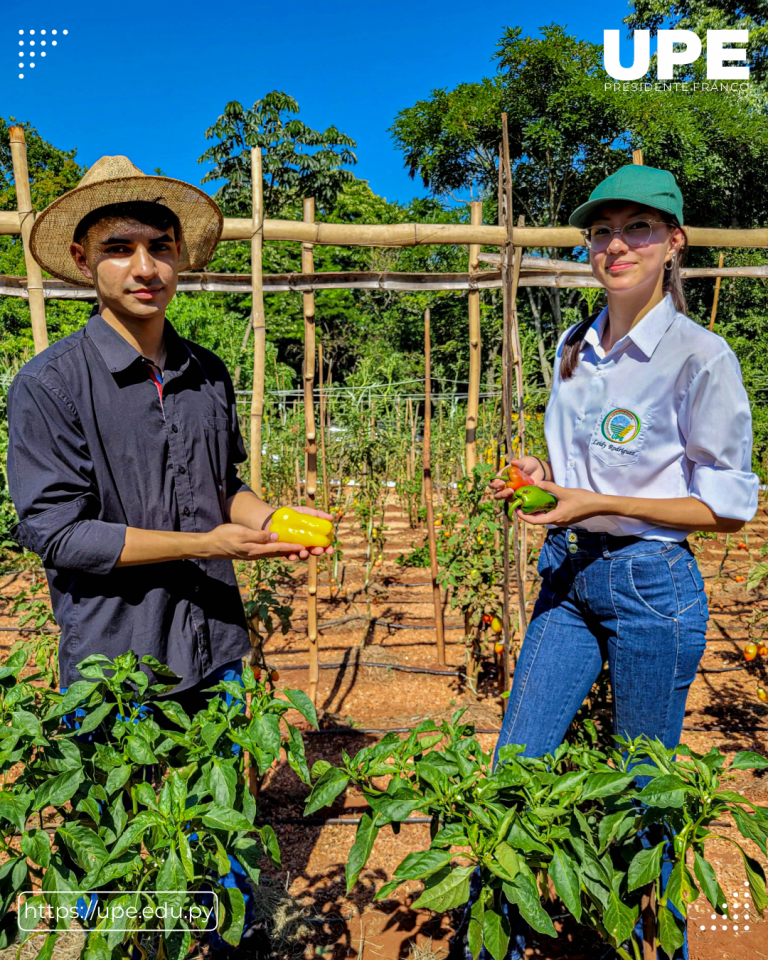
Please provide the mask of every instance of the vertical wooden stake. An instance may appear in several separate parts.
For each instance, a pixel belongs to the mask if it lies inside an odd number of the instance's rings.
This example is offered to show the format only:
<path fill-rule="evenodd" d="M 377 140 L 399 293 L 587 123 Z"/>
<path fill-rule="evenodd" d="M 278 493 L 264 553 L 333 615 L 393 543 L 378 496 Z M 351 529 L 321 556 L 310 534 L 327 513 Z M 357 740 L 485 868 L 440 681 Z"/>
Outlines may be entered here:
<path fill-rule="evenodd" d="M 643 165 L 644 161 L 643 158 L 643 154 L 642 150 L 633 150 L 633 156 L 632 160 L 633 164 L 638 165 Z"/>
<path fill-rule="evenodd" d="M 317 342 L 318 360 L 319 404 L 320 423 L 321 453 L 321 463 L 323 487 L 323 508 L 327 513 L 329 509 L 329 483 L 327 469 L 325 439 L 325 404 L 323 384 L 323 369 L 322 342 Z"/>
<path fill-rule="evenodd" d="M 481 334 L 480 311 L 480 289 L 470 289 L 468 297 L 469 327 L 469 378 L 466 417 L 465 442 L 465 454 L 467 474 L 471 473 L 477 463 L 477 437 L 481 367 Z M 481 250 L 481 244 L 469 244 L 469 269 L 470 279 L 479 269 L 479 257 Z M 471 205 L 471 225 L 478 226 L 482 224 L 482 203 L 474 200 Z"/>
<path fill-rule="evenodd" d="M 10 145 L 17 198 L 17 203 L 26 268 L 29 305 L 34 348 L 36 355 L 48 347 L 48 338 L 46 322 L 44 293 L 41 268 L 31 254 L 29 242 L 35 216 L 32 206 L 24 127 L 12 126 L 9 130 Z"/>
<path fill-rule="evenodd" d="M 303 372 L 304 402 L 307 466 L 305 484 L 306 506 L 314 508 L 316 499 L 317 473 L 317 444 L 313 394 L 316 357 L 315 311 L 314 292 L 303 293 L 304 333 L 304 367 Z M 316 704 L 319 673 L 319 662 L 317 620 L 317 557 L 310 554 L 308 561 L 308 599 L 309 697 Z M 314 272 L 312 244 L 302 243 L 302 272 L 307 275 Z M 313 222 L 315 217 L 315 199 L 304 199 L 303 204 L 303 222 Z"/>
<path fill-rule="evenodd" d="M 431 355 L 430 332 L 430 311 L 427 307 L 424 317 L 425 385 L 423 443 L 423 487 L 425 496 L 428 537 L 436 634 L 438 663 L 445 666 L 444 622 L 438 577 L 436 538 L 434 523 L 433 490 L 431 462 Z"/>
<path fill-rule="evenodd" d="M 643 960 L 656 960 L 657 956 L 656 939 L 656 912 L 655 881 L 644 888 L 641 896 L 640 913 L 642 924 L 643 946 Z"/>
<path fill-rule="evenodd" d="M 253 386 L 250 419 L 250 471 L 251 487 L 258 497 L 262 496 L 261 458 L 262 454 L 262 429 L 264 404 L 266 331 L 263 301 L 262 256 L 264 211 L 263 204 L 262 156 L 260 147 L 251 148 L 252 222 L 251 253 L 252 291 L 251 322 L 253 327 L 254 345 Z"/>
<path fill-rule="evenodd" d="M 713 332 L 716 318 L 720 289 L 722 277 L 718 276 L 715 282 L 715 288 L 712 308 L 710 320 L 709 330 Z M 721 252 L 719 256 L 718 268 L 722 270 L 724 262 L 724 252 Z"/>

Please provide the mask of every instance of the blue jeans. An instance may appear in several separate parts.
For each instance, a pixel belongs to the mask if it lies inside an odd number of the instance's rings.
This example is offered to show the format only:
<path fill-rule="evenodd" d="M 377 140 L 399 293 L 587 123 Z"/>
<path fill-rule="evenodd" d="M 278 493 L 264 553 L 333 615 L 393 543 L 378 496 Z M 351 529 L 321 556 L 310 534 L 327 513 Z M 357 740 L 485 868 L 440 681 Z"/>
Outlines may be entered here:
<path fill-rule="evenodd" d="M 687 696 L 704 650 L 708 613 L 704 584 L 688 544 L 623 538 L 572 530 L 550 530 L 541 551 L 538 568 L 543 581 L 521 651 L 496 750 L 507 744 L 525 745 L 524 755 L 536 757 L 554 751 L 564 738 L 571 722 L 607 660 L 612 691 L 614 732 L 632 738 L 642 735 L 660 739 L 668 749 L 679 745 Z M 509 913 L 513 931 L 508 959 L 523 957 L 520 917 Z M 674 960 L 688 960 L 687 941 Z M 670 873 L 671 864 L 665 864 L 662 880 Z"/>
<path fill-rule="evenodd" d="M 171 693 L 167 699 L 175 699 L 189 715 L 194 716 L 204 705 L 211 695 L 203 691 L 221 681 L 242 682 L 243 661 L 239 659 L 222 666 L 205 678 L 200 684 L 182 692 L 177 698 Z M 249 880 L 245 870 L 236 858 L 230 854 L 229 858 L 231 871 L 225 876 L 219 878 L 222 885 L 229 888 L 238 887 L 242 892 L 245 903 L 245 913 L 244 930 L 253 922 L 254 913 L 253 896 Z M 224 952 L 235 949 L 214 930 L 209 930 L 209 943 L 214 949 Z M 90 905 L 86 905 L 86 900 L 82 896 L 77 903 L 77 913 L 84 920 L 89 912 L 95 908 L 97 895 L 92 893 Z M 85 717 L 85 711 L 79 708 L 73 714 L 62 717 L 63 725 L 79 727 L 78 719 Z M 228 707 L 232 701 L 232 696 L 228 693 L 218 694 L 223 697 Z M 83 735 L 83 739 L 89 742 L 93 739 L 94 732 Z M 232 754 L 238 754 L 240 749 L 239 744 L 233 744 Z M 197 834 L 192 834 L 189 839 L 193 842 L 197 839 Z M 151 768 L 147 767 L 148 779 L 151 779 Z M 134 951 L 134 957 L 138 957 L 138 951 Z M 64 694 L 67 688 L 63 688 L 60 692 Z"/>

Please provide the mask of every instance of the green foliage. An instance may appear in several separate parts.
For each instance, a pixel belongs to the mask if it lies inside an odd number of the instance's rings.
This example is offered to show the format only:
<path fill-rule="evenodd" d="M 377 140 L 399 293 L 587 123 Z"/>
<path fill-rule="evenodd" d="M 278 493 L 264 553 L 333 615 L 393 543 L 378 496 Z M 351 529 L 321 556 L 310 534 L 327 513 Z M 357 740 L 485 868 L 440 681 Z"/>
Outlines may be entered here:
<path fill-rule="evenodd" d="M 354 887 L 381 828 L 391 823 L 394 830 L 414 812 L 431 817 L 430 848 L 409 854 L 395 870 L 394 878 L 377 892 L 377 899 L 385 899 L 405 880 L 423 880 L 424 892 L 414 905 L 443 912 L 468 901 L 470 874 L 478 868 L 482 887 L 469 919 L 468 940 L 475 958 L 484 944 L 494 960 L 503 960 L 510 934 L 501 909 L 504 900 L 517 905 L 524 919 L 538 932 L 554 937 L 557 933 L 539 895 L 550 877 L 565 908 L 578 921 L 596 930 L 626 960 L 641 956 L 634 932 L 642 895 L 653 883 L 658 901 L 658 934 L 663 952 L 670 957 L 682 940 L 682 926 L 669 907 L 673 905 L 686 917 L 689 905 L 703 893 L 718 914 L 728 913 L 713 865 L 705 858 L 705 844 L 712 839 L 728 839 L 740 852 L 755 909 L 761 914 L 767 906 L 765 873 L 740 842 L 715 832 L 719 821 L 732 816 L 740 835 L 766 852 L 768 811 L 720 785 L 728 776 L 722 753 L 713 748 L 706 756 L 679 746 L 679 760 L 658 741 L 616 739 L 616 746 L 602 751 L 584 743 L 562 745 L 551 755 L 533 759 L 522 755 L 523 746 L 507 745 L 500 750 L 500 763 L 492 769 L 492 755 L 484 751 L 459 713 L 438 728 L 432 721 L 424 721 L 404 739 L 391 734 L 335 767 L 323 761 L 312 769 L 316 781 L 307 804 L 307 815 L 329 804 L 350 785 L 362 793 L 370 806 L 360 823 L 347 868 L 347 891 Z M 660 878 L 663 848 L 674 834 L 672 876 L 663 891 Z M 756 754 L 739 753 L 729 769 L 767 768 L 768 760 Z M 456 866 L 452 860 L 459 853 L 467 865 Z M 643 777 L 648 783 L 640 790 L 634 778 Z M 685 858 L 690 855 L 695 866 L 692 874 Z"/>
<path fill-rule="evenodd" d="M 225 183 L 214 196 L 224 211 L 229 216 L 250 216 L 252 211 L 251 168 L 250 149 L 261 146 L 263 153 L 264 206 L 266 216 L 276 217 L 289 205 L 306 197 L 313 197 L 321 209 L 332 204 L 344 184 L 352 180 L 354 175 L 343 167 L 356 163 L 353 140 L 333 127 L 319 133 L 294 117 L 301 111 L 297 101 L 283 92 L 273 90 L 247 110 L 238 101 L 231 101 L 213 126 L 206 130 L 205 138 L 219 140 L 199 158 L 199 162 L 213 162 L 215 167 L 203 177 L 203 183 L 225 179 Z"/>
<path fill-rule="evenodd" d="M 98 914 L 82 922 L 88 933 L 80 956 L 125 955 L 157 921 L 141 912 L 146 905 L 190 907 L 194 895 L 210 888 L 220 899 L 218 931 L 232 945 L 240 940 L 244 911 L 241 892 L 223 887 L 219 878 L 230 871 L 228 851 L 237 855 L 253 882 L 259 882 L 259 862 L 265 857 L 279 867 L 280 853 L 272 827 L 253 825 L 258 812 L 248 785 L 245 750 L 261 776 L 283 752 L 300 779 L 310 781 L 301 734 L 283 715 L 294 708 L 316 727 L 315 709 L 302 691 L 285 690 L 287 700 L 278 699 L 246 668 L 241 685 L 223 681 L 210 690 L 233 697 L 230 705 L 215 695 L 192 717 L 167 696 L 178 679 L 151 657 L 137 658 L 132 651 L 113 660 L 94 654 L 78 666 L 85 679 L 74 683 L 65 694 L 35 684 L 40 675 L 23 677 L 26 653 L 19 650 L 0 669 L 0 769 L 5 784 L 0 794 L 0 846 L 6 858 L 0 876 L 2 947 L 8 946 L 16 936 L 15 907 L 18 892 L 42 887 L 23 910 L 46 904 L 72 907 L 80 890 L 111 890 L 102 906 L 138 907 L 138 914 L 123 921 L 129 932 L 107 929 Z M 186 957 L 192 934 L 205 928 L 205 918 L 167 918 L 160 936 L 167 959 Z M 52 810 L 59 825 L 51 839 L 45 831 L 43 814 Z M 78 730 L 60 725 L 62 717 L 82 709 Z M 144 666 L 168 682 L 149 686 Z M 69 913 L 53 929 L 63 931 L 68 927 Z M 34 926 L 34 916 L 27 912 L 24 927 Z M 13 766 L 18 772 L 11 783 L 5 778 Z M 149 763 L 155 768 L 154 781 L 146 776 Z M 245 698 L 250 698 L 250 716 L 245 715 Z"/>

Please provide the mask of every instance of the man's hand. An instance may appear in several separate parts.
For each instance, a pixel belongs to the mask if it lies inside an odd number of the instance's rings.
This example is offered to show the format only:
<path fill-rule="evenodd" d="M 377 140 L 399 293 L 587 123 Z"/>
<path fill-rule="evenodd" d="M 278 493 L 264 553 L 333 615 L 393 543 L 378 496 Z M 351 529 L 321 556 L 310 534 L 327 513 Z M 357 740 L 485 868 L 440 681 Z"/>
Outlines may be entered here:
<path fill-rule="evenodd" d="M 244 525 L 233 523 L 225 523 L 200 536 L 200 548 L 196 555 L 203 558 L 254 560 L 270 557 L 284 557 L 294 560 L 308 557 L 307 549 L 298 544 L 278 542 L 278 535 L 267 530 L 254 530 Z"/>

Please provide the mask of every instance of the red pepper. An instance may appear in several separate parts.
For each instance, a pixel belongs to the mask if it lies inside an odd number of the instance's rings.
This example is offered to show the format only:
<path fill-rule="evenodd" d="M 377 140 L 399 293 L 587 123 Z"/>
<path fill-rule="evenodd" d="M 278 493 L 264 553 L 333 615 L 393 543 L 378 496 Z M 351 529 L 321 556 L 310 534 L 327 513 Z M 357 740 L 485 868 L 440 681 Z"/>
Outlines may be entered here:
<path fill-rule="evenodd" d="M 533 485 L 533 479 L 514 466 L 511 465 L 502 472 L 506 475 L 506 488 L 516 490 L 523 486 Z"/>

